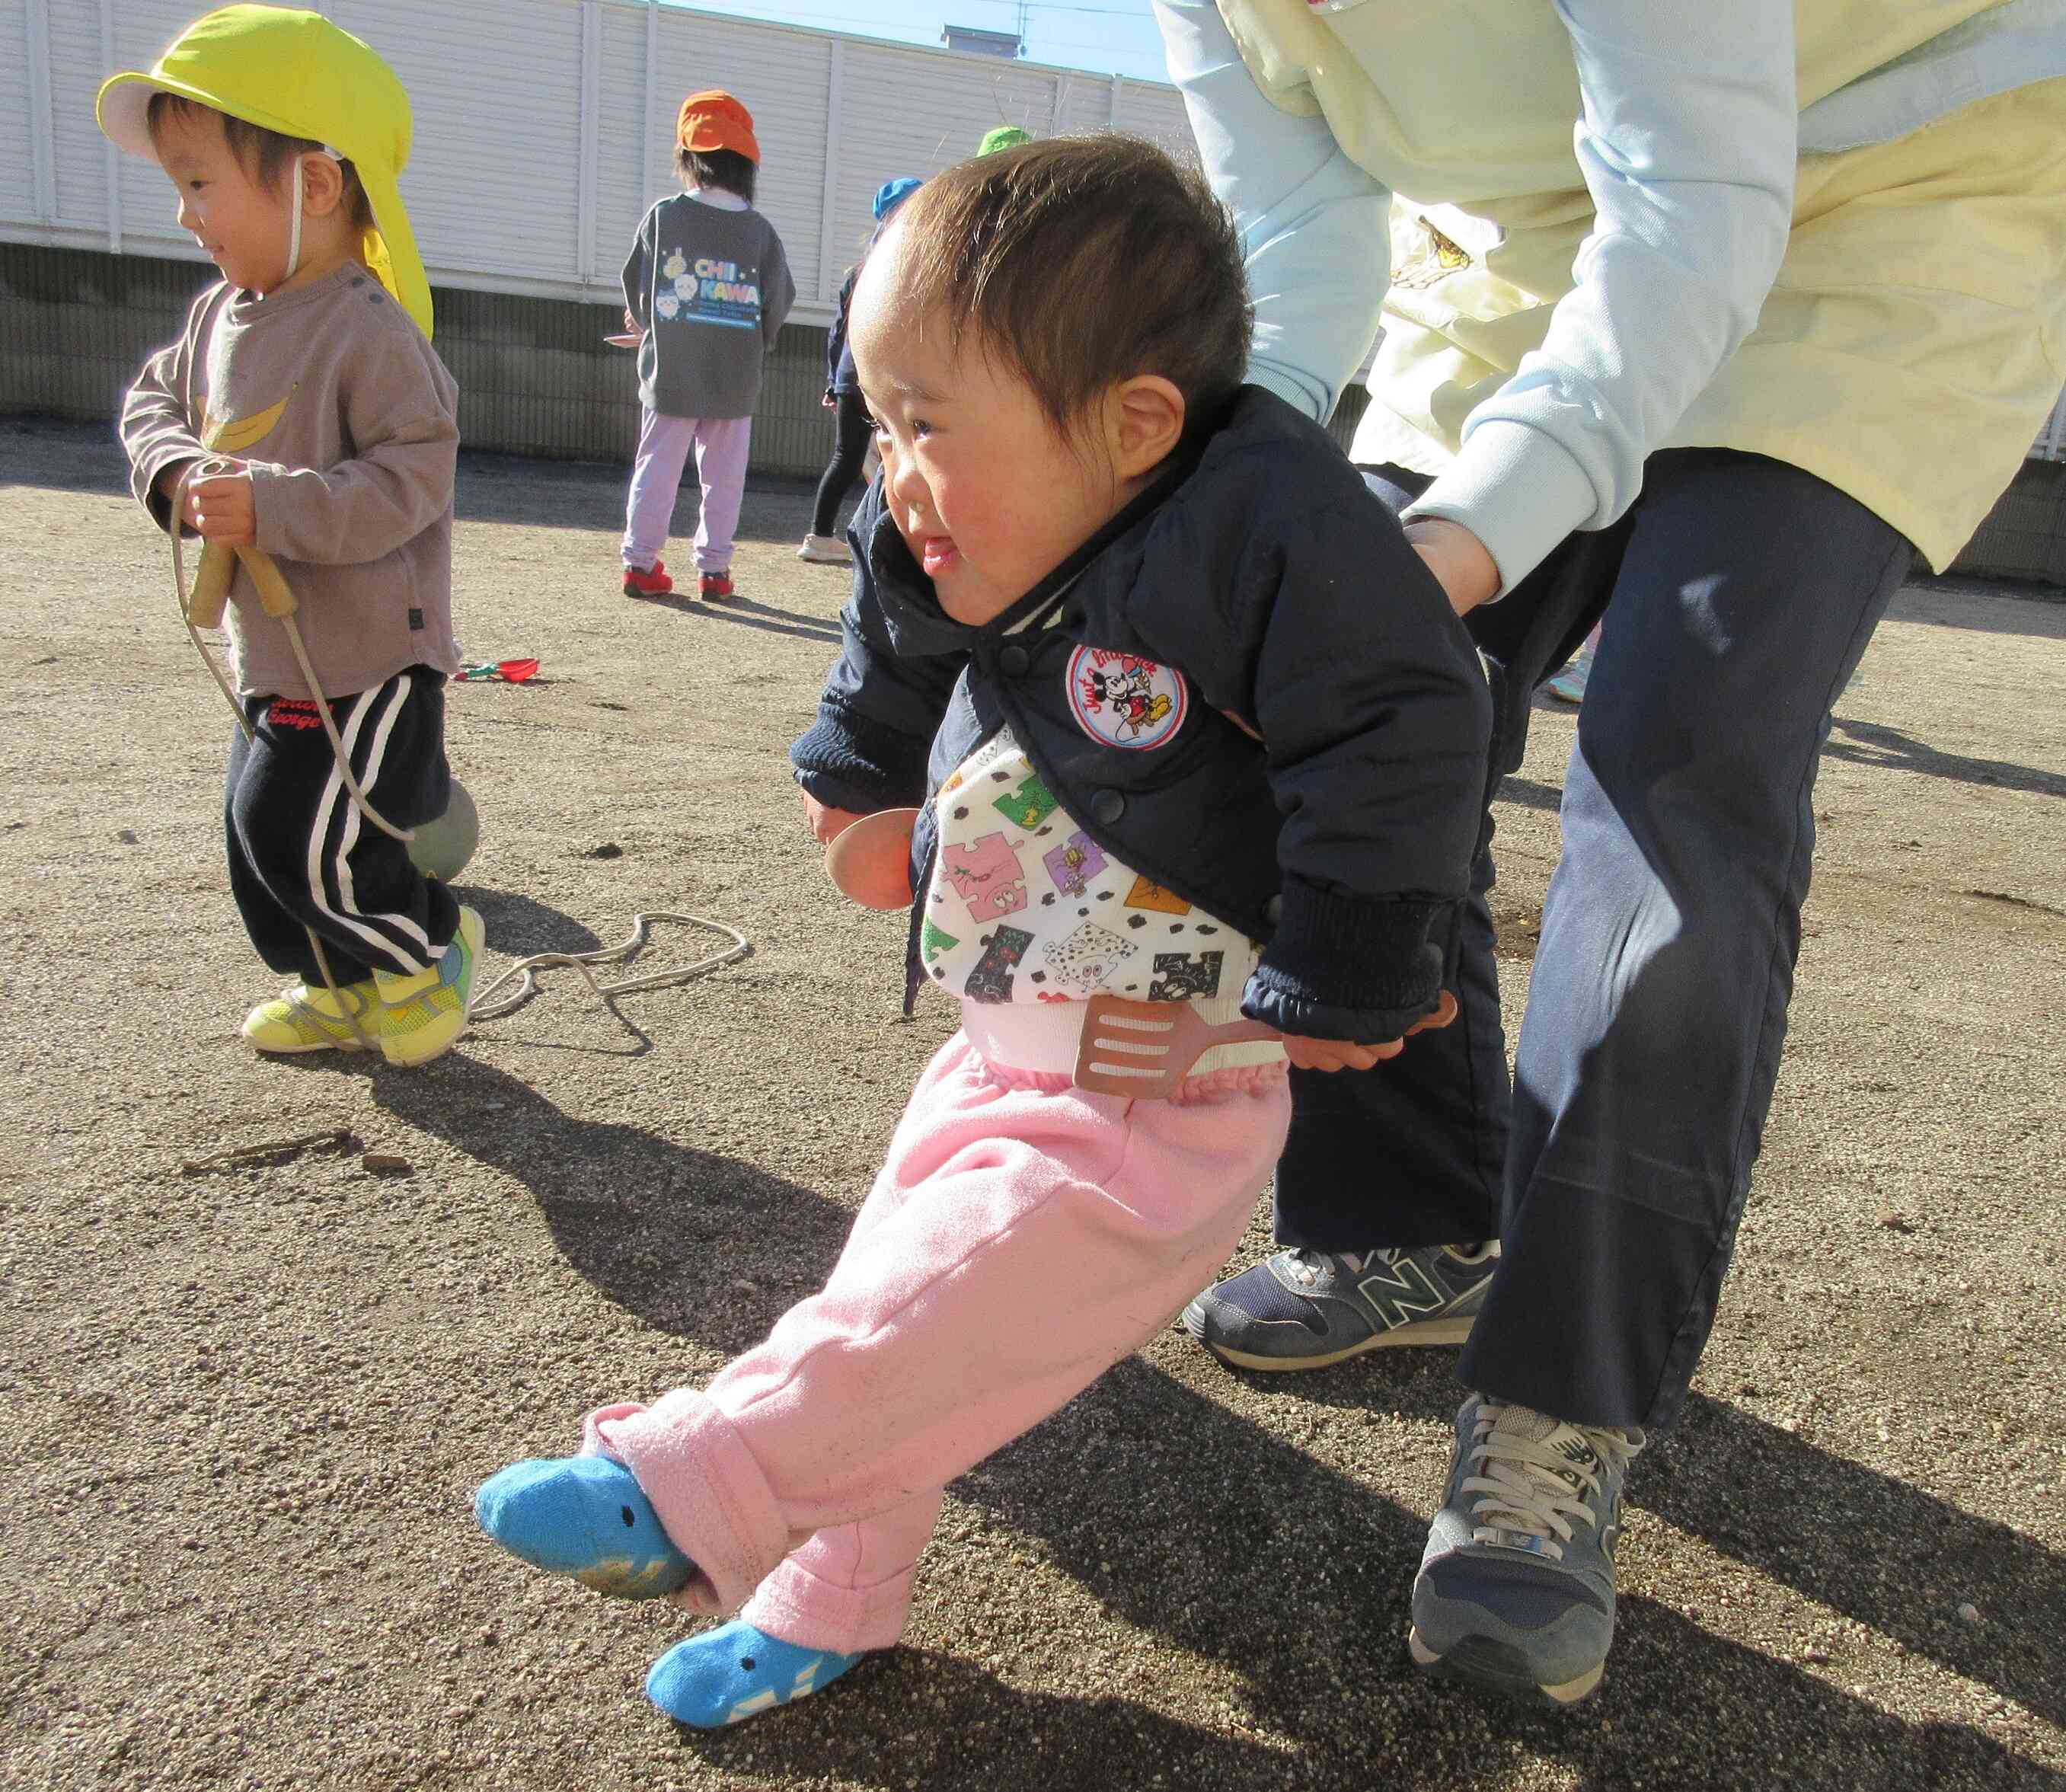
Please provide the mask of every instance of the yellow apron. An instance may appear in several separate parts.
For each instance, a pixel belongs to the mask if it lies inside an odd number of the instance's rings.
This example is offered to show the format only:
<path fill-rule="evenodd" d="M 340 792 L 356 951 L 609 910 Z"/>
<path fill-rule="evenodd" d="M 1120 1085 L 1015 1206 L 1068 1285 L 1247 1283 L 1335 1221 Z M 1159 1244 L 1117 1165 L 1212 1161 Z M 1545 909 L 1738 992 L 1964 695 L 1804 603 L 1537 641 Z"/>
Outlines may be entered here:
<path fill-rule="evenodd" d="M 1660 446 L 1717 446 L 1764 454 L 1803 468 L 1853 496 L 1910 537 L 1936 568 L 1949 564 L 2008 482 L 2066 383 L 2056 357 L 2066 298 L 2066 79 L 1982 100 L 1887 144 L 1801 160 L 1791 245 L 1756 329 Z M 1245 60 L 1266 93 L 1289 111 L 1323 113 L 1344 152 L 1393 191 L 1392 280 L 1355 457 L 1439 473 L 1456 451 L 1464 420 L 1542 340 L 1594 213 L 1570 144 L 1579 102 L 1568 39 L 1546 0 L 1460 0 L 1436 8 L 1367 2 L 1318 11 L 1302 0 L 1219 0 Z M 1894 7 L 1884 0 L 1801 0 L 1797 10 L 1801 100 L 1807 104 L 1987 7 L 1971 0 Z"/>

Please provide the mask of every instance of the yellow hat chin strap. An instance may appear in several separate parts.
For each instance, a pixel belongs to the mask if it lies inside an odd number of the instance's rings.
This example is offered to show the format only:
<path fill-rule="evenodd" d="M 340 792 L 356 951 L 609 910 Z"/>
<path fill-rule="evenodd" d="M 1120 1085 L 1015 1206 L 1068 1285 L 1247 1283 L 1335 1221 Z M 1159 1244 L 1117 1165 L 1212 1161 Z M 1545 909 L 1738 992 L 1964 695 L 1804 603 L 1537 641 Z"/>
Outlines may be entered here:
<path fill-rule="evenodd" d="M 342 167 L 344 159 L 326 144 L 318 151 L 302 152 L 294 158 L 291 175 L 291 201 L 290 251 L 284 281 L 292 279 L 298 270 L 301 257 L 304 201 L 302 164 L 309 154 L 321 154 Z"/>

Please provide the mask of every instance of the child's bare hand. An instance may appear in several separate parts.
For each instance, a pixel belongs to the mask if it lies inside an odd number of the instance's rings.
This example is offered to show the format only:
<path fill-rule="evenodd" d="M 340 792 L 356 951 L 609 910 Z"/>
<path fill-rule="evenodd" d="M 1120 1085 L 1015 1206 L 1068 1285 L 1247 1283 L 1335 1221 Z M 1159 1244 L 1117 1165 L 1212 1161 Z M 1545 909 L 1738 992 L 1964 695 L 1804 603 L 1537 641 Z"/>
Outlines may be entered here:
<path fill-rule="evenodd" d="M 630 309 L 626 308 L 624 313 L 624 324 L 626 333 L 642 333 L 642 326 L 638 318 Z"/>
<path fill-rule="evenodd" d="M 196 480 L 187 487 L 184 518 L 187 525 L 208 540 L 235 546 L 254 545 L 256 536 L 255 500 L 252 480 L 248 472 L 240 468 L 237 471 Z"/>
<path fill-rule="evenodd" d="M 1440 990 L 1436 1010 L 1410 1025 L 1401 1038 L 1375 1044 L 1357 1044 L 1351 1042 L 1284 1035 L 1287 1058 L 1297 1068 L 1330 1072 L 1345 1069 L 1368 1070 L 1378 1063 L 1398 1055 L 1404 1048 L 1404 1038 L 1419 1032 L 1447 1027 L 1456 1019 L 1459 1007 L 1452 991 Z"/>
<path fill-rule="evenodd" d="M 812 835 L 820 843 L 828 845 L 849 826 L 862 817 L 858 813 L 822 805 L 805 793 L 802 799 L 806 824 Z"/>
<path fill-rule="evenodd" d="M 1283 1040 L 1289 1061 L 1298 1068 L 1333 1072 L 1346 1069 L 1367 1070 L 1402 1052 L 1403 1040 L 1367 1045 L 1345 1041 L 1286 1035 Z"/>

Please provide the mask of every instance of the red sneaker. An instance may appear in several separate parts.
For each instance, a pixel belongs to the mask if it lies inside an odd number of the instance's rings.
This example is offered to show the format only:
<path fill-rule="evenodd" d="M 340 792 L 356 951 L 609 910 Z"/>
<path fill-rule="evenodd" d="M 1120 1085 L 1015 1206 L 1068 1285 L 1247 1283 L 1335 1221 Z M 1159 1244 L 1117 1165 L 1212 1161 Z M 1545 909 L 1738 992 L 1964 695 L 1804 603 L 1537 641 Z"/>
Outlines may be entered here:
<path fill-rule="evenodd" d="M 670 594 L 674 589 L 673 582 L 666 573 L 663 562 L 656 558 L 650 570 L 643 570 L 626 566 L 623 572 L 622 592 L 626 597 L 656 598 Z"/>
<path fill-rule="evenodd" d="M 700 576 L 699 594 L 704 600 L 719 601 L 731 598 L 735 594 L 735 587 L 728 571 L 704 573 Z"/>

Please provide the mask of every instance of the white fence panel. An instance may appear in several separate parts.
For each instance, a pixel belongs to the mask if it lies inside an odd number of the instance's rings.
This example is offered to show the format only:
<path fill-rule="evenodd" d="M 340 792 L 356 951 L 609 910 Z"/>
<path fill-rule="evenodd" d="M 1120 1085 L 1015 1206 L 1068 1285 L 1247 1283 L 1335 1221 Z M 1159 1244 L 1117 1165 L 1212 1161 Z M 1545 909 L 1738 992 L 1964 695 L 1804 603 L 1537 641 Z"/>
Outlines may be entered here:
<path fill-rule="evenodd" d="M 84 71 L 71 71 L 71 91 L 83 95 L 76 123 L 91 136 L 65 137 L 67 144 L 93 141 L 100 136 L 92 114 L 91 96 L 102 80 L 118 69 L 147 69 L 180 31 L 204 9 L 190 0 L 113 0 L 113 68 L 102 62 L 95 34 L 91 61 Z M 198 261 L 202 258 L 192 238 L 176 225 L 177 197 L 167 178 L 154 163 L 120 153 L 115 159 L 115 181 L 125 249 Z M 90 167 L 104 183 L 107 160 L 97 146 L 91 153 Z M 94 5 L 94 0 L 57 0 L 82 12 Z"/>
<path fill-rule="evenodd" d="M 929 175 L 971 152 L 985 131 L 1007 121 L 1043 135 L 1112 124 L 1192 153 L 1181 101 L 1173 88 L 627 0 L 312 0 L 319 10 L 373 45 L 395 68 L 413 100 L 416 136 L 403 190 L 431 278 L 446 286 L 608 301 L 638 218 L 673 188 L 673 123 L 683 95 L 704 87 L 728 87 L 752 109 L 764 156 L 757 201 L 782 235 L 799 287 L 799 321 L 823 322 L 871 226 L 869 199 L 885 178 Z M 201 7 L 202 0 L 0 0 L 0 238 L 198 259 L 175 220 L 176 197 L 156 167 L 128 156 L 111 158 L 91 117 L 94 91 L 113 67 L 145 67 Z"/>
<path fill-rule="evenodd" d="M 666 9 L 660 18 L 658 90 L 664 100 L 654 149 L 662 176 L 647 193 L 647 203 L 678 188 L 671 172 L 673 134 L 679 102 L 687 93 L 719 87 L 736 95 L 752 113 L 762 156 L 755 201 L 780 235 L 800 292 L 808 302 L 818 299 L 816 274 L 822 229 L 824 169 L 827 148 L 827 83 L 833 40 L 822 34 Z M 611 224 L 626 245 L 638 219 L 634 215 Z"/>
<path fill-rule="evenodd" d="M 26 0 L 15 0 L 0 9 L 0 220 L 30 225 L 39 221 L 32 134 L 29 45 L 29 17 Z"/>
<path fill-rule="evenodd" d="M 94 100 L 101 81 L 103 8 L 99 0 L 47 0 L 51 52 L 51 143 L 55 155 L 58 223 L 104 233 L 107 225 L 108 188 L 103 138 L 94 120 Z"/>
<path fill-rule="evenodd" d="M 2063 394 L 2026 458 L 2056 462 L 2066 459 L 2066 395 Z"/>
<path fill-rule="evenodd" d="M 1119 85 L 1116 118 L 1111 121 L 1116 128 L 1153 140 L 1173 156 L 1195 162 L 1197 153 L 1180 92 L 1173 87 L 1123 80 Z"/>
<path fill-rule="evenodd" d="M 423 257 L 434 275 L 461 270 L 500 276 L 512 291 L 579 282 L 577 249 L 581 160 L 581 7 L 573 0 L 509 0 L 488 6 L 475 0 L 335 0 L 328 10 L 336 23 L 367 41 L 395 67 L 410 91 L 415 122 L 415 143 L 402 189 Z"/>

